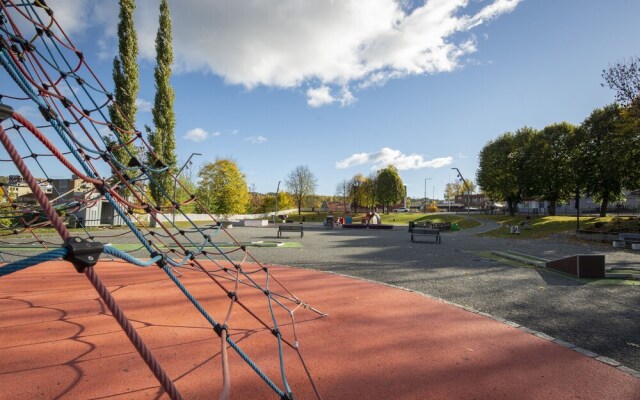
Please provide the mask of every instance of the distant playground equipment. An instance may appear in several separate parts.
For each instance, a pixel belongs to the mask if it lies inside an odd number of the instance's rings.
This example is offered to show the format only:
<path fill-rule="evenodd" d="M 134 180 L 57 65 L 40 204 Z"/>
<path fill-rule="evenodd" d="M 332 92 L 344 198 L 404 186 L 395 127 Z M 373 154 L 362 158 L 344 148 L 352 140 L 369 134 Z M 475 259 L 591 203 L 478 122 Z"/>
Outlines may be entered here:
<path fill-rule="evenodd" d="M 13 184 L 0 186 L 0 235 L 4 238 L 22 233 L 31 235 L 28 239 L 10 242 L 18 246 L 37 245 L 40 249 L 39 254 L 0 252 L 0 278 L 47 261 L 62 259 L 86 276 L 169 397 L 176 400 L 182 398 L 171 377 L 166 373 L 100 279 L 94 267 L 101 258 L 122 259 L 131 267 L 157 266 L 211 326 L 211 334 L 219 339 L 220 348 L 208 350 L 220 354 L 223 399 L 231 392 L 230 368 L 227 352 L 230 347 L 248 367 L 261 380 L 281 399 L 294 399 L 293 388 L 305 383 L 311 386 L 317 398 L 321 398 L 300 350 L 296 327 L 295 312 L 309 312 L 317 316 L 327 316 L 297 297 L 247 250 L 252 244 L 238 242 L 230 233 L 180 181 L 170 165 L 166 165 L 133 124 L 91 69 L 84 54 L 74 45 L 44 1 L 7 0 L 0 3 L 0 64 L 5 73 L 0 81 L 0 141 L 8 156 L 0 160 L 18 171 Z M 85 227 L 89 221 L 86 210 L 108 206 L 114 218 L 119 218 L 141 244 L 137 249 L 148 252 L 148 259 L 140 259 L 109 244 L 117 234 L 89 232 Z M 243 349 L 255 335 L 237 341 L 231 337 L 241 314 L 253 319 L 269 335 L 272 351 L 263 350 L 248 355 Z M 225 299 L 223 304 L 203 304 L 181 280 L 180 269 L 194 271 Z M 290 384 L 286 374 L 292 367 L 285 364 L 285 352 L 295 355 L 296 367 L 305 370 L 306 380 Z M 54 187 L 49 173 L 63 167 L 72 177 L 70 191 Z M 196 204 L 211 221 L 207 226 L 197 225 L 184 211 L 187 204 Z M 7 189 L 12 186 L 26 188 L 33 198 L 32 202 L 21 201 Z M 39 234 L 44 227 L 53 227 L 60 237 L 59 243 L 43 240 Z M 251 310 L 245 300 L 258 294 L 263 312 Z M 259 365 L 279 365 L 277 378 L 267 375 Z M 149 187 L 158 188 L 161 199 L 150 198 Z M 176 214 L 184 221 L 178 227 L 171 216 Z M 39 110 L 25 116 L 14 110 Z M 165 190 L 167 180 L 174 187 L 173 194 Z M 110 113 L 118 114 L 119 124 L 111 120 Z M 50 393 L 50 397 L 63 397 L 63 393 Z M 148 228 L 148 220 L 157 228 Z M 219 245 L 221 237 L 225 238 L 224 245 Z M 176 198 L 176 187 L 182 196 Z"/>

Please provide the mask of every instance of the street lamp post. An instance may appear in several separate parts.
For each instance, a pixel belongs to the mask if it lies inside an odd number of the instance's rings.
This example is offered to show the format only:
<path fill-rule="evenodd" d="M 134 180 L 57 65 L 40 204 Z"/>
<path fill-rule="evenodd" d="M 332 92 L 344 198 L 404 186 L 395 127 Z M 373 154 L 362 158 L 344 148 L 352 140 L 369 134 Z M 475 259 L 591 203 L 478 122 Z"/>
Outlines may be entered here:
<path fill-rule="evenodd" d="M 468 219 L 470 222 L 470 197 L 471 189 L 462 175 L 458 168 L 453 167 L 452 169 L 456 170 L 458 174 L 458 176 L 462 181 L 467 189 L 467 205 Z"/>
<path fill-rule="evenodd" d="M 278 181 L 276 193 L 275 198 L 275 209 L 272 220 L 275 225 L 275 220 L 277 212 L 278 212 L 278 198 L 279 188 L 281 181 Z"/>
<path fill-rule="evenodd" d="M 425 178 L 424 181 L 424 212 L 428 211 L 427 210 L 427 180 L 431 180 L 431 178 Z"/>
<path fill-rule="evenodd" d="M 187 160 L 178 171 L 175 177 L 173 192 L 173 199 L 174 207 L 172 210 L 172 224 L 175 224 L 175 208 L 177 192 L 177 184 L 179 177 L 181 173 L 189 164 L 192 157 L 197 155 L 200 156 L 203 154 L 194 152 L 189 156 Z"/>

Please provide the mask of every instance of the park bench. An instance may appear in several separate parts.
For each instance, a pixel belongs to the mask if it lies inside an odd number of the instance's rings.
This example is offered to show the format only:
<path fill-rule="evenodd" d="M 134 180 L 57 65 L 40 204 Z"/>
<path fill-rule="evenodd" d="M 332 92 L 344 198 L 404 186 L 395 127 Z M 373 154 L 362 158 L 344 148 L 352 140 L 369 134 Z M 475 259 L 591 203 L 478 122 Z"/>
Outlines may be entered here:
<path fill-rule="evenodd" d="M 414 228 L 433 229 L 438 229 L 433 227 L 433 223 L 430 221 L 420 221 L 418 222 L 410 221 L 408 227 L 408 231 L 411 232 Z"/>
<path fill-rule="evenodd" d="M 614 240 L 614 247 L 621 247 L 621 248 L 629 246 L 634 250 L 638 249 L 640 242 L 640 233 L 619 233 L 618 240 Z"/>
<path fill-rule="evenodd" d="M 440 244 L 441 240 L 440 231 L 436 229 L 431 229 L 414 226 L 411 230 L 411 241 L 414 242 L 415 236 L 435 236 L 435 243 Z"/>
<path fill-rule="evenodd" d="M 300 232 L 301 238 L 303 237 L 303 225 L 279 225 L 278 230 L 277 237 L 280 238 L 282 237 L 282 233 L 285 232 Z"/>
<path fill-rule="evenodd" d="M 451 222 L 435 222 L 430 224 L 432 229 L 436 229 L 440 231 L 450 231 L 452 226 Z"/>

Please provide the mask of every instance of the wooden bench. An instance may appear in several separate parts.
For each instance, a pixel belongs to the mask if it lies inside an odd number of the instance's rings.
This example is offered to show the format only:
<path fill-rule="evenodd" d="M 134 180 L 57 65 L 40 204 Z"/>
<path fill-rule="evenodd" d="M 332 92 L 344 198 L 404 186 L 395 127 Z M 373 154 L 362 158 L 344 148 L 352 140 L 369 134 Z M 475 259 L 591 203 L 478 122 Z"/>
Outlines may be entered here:
<path fill-rule="evenodd" d="M 303 225 L 279 225 L 278 230 L 277 237 L 280 238 L 282 237 L 282 232 L 300 232 L 301 236 L 300 236 L 302 239 L 303 235 Z"/>
<path fill-rule="evenodd" d="M 413 227 L 410 232 L 411 232 L 411 241 L 414 242 L 414 236 L 435 236 L 435 243 L 440 244 L 441 240 L 440 231 L 435 229 L 430 229 L 418 227 Z"/>

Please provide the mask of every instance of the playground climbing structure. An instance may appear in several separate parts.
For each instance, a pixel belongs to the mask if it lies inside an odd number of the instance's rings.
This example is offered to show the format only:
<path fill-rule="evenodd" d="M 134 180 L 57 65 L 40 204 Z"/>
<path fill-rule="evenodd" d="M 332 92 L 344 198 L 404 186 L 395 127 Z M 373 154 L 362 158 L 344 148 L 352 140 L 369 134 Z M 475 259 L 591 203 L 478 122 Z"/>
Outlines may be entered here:
<path fill-rule="evenodd" d="M 0 155 L 0 167 L 4 171 L 17 170 L 20 182 L 3 182 L 0 188 L 0 249 L 0 278 L 46 261 L 62 258 L 87 277 L 169 396 L 175 399 L 181 398 L 179 390 L 144 343 L 99 277 L 95 266 L 100 258 L 120 259 L 129 263 L 131 268 L 156 266 L 162 269 L 211 326 L 212 335 L 220 338 L 222 388 L 221 398 L 228 398 L 231 386 L 227 350 L 231 348 L 280 399 L 291 399 L 294 395 L 286 376 L 288 368 L 304 368 L 316 397 L 320 395 L 302 355 L 295 329 L 295 315 L 300 309 L 320 317 L 325 315 L 294 295 L 261 263 L 210 213 L 207 225 L 192 221 L 184 210 L 186 204 L 196 204 L 199 210 L 206 210 L 195 195 L 188 194 L 186 201 L 178 202 L 172 193 L 163 192 L 164 201 L 158 205 L 149 197 L 148 188 L 160 174 L 166 176 L 183 192 L 188 192 L 175 175 L 175 171 L 156 156 L 141 132 L 133 126 L 115 126 L 109 119 L 109 108 L 119 111 L 113 96 L 90 67 L 85 54 L 77 48 L 58 22 L 54 12 L 44 1 L 4 0 L 0 5 L 0 141 L 4 150 Z M 141 258 L 110 245 L 113 236 L 104 231 L 91 230 L 78 223 L 78 215 L 97 204 L 106 204 L 135 237 L 146 256 Z M 273 336 L 270 360 L 257 359 L 246 353 L 230 333 L 235 313 L 246 313 Z M 181 281 L 181 270 L 199 271 L 210 284 L 210 290 L 223 291 L 228 299 L 228 303 L 206 308 Z M 84 189 L 69 201 L 70 192 L 77 193 L 78 187 L 71 187 L 67 193 L 52 185 L 51 172 L 63 169 L 80 180 Z M 267 312 L 260 314 L 243 303 L 243 295 L 250 292 L 262 295 Z M 279 363 L 280 377 L 267 376 L 260 367 L 261 362 L 274 363 L 273 358 Z M 18 187 L 27 187 L 36 202 L 24 202 L 15 194 Z M 54 228 L 61 241 L 41 237 L 41 231 Z M 285 363 L 284 352 L 294 352 L 298 361 L 294 366 Z M 33 248 L 35 244 L 40 250 L 36 255 L 20 251 L 20 246 Z M 118 151 L 127 153 L 129 161 L 121 162 L 113 154 Z M 169 215 L 180 215 L 178 225 Z"/>

